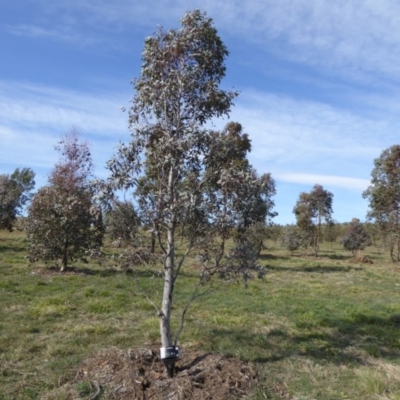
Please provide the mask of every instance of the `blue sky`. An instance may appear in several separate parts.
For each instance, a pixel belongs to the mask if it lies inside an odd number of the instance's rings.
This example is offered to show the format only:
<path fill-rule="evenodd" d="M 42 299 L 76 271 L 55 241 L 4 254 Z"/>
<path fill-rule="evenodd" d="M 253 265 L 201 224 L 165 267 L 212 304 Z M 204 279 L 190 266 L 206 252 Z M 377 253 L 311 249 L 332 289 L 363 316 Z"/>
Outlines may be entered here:
<path fill-rule="evenodd" d="M 373 161 L 387 147 L 399 143 L 400 113 L 400 3 L 393 0 L 291 0 L 203 1 L 73 0 L 19 0 L 0 2 L 0 173 L 10 173 L 17 167 L 31 167 L 36 173 L 37 188 L 46 183 L 47 175 L 59 157 L 53 147 L 63 134 L 74 125 L 80 128 L 82 135 L 91 145 L 97 175 L 103 178 L 107 176 L 105 165 L 120 141 L 128 142 L 127 115 L 121 111 L 133 96 L 131 79 L 139 75 L 144 38 L 152 34 L 158 25 L 177 28 L 185 11 L 199 8 L 212 17 L 220 35 L 230 52 L 223 88 L 241 91 L 230 116 L 231 120 L 240 122 L 252 140 L 253 151 L 248 158 L 259 173 L 270 172 L 276 181 L 275 209 L 279 214 L 274 221 L 283 224 L 294 222 L 293 207 L 301 191 L 310 191 L 317 182 L 334 194 L 334 219 L 343 222 L 355 217 L 365 219 L 368 205 L 361 195 L 369 184 Z M 218 128 L 226 124 L 227 119 L 214 122 Z"/>

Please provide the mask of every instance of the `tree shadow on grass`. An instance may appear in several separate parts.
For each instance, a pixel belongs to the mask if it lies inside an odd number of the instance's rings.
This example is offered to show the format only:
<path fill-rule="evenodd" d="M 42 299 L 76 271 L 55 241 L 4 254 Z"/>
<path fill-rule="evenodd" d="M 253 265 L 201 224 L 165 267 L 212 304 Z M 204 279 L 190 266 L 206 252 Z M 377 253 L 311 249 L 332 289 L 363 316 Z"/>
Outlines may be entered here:
<path fill-rule="evenodd" d="M 60 267 L 54 266 L 46 266 L 34 268 L 32 272 L 34 275 L 45 276 L 87 276 L 107 277 L 118 276 L 125 276 L 128 278 L 159 278 L 163 279 L 163 271 L 160 269 L 134 269 L 102 268 L 97 267 L 97 268 L 69 266 L 65 270 L 61 272 Z M 187 272 L 181 272 L 180 276 L 188 278 L 198 278 L 199 274 Z"/>
<path fill-rule="evenodd" d="M 90 275 L 102 277 L 108 277 L 122 275 L 126 276 L 128 278 L 162 278 L 162 270 L 143 269 L 139 270 L 129 269 L 120 269 L 114 268 L 98 269 L 80 268 L 76 271 L 84 271 L 85 274 Z"/>
<path fill-rule="evenodd" d="M 291 257 L 281 255 L 267 254 L 261 254 L 260 256 L 259 254 L 259 259 L 262 260 L 289 260 L 290 258 Z"/>
<path fill-rule="evenodd" d="M 350 254 L 348 255 L 336 254 L 324 254 L 323 257 L 326 258 L 333 260 L 341 260 L 339 261 L 347 260 L 347 261 L 352 259 L 350 258 L 354 257 Z"/>
<path fill-rule="evenodd" d="M 285 328 L 272 329 L 267 333 L 252 333 L 244 329 L 214 329 L 209 332 L 209 339 L 215 349 L 226 348 L 240 350 L 241 358 L 245 361 L 250 361 L 258 363 L 270 363 L 296 356 L 311 358 L 319 362 L 327 362 L 339 365 L 346 364 L 354 364 L 365 365 L 369 357 L 374 357 L 394 361 L 400 360 L 400 346 L 398 342 L 400 331 L 400 315 L 396 314 L 386 318 L 358 313 L 350 319 L 325 319 L 321 322 L 321 326 L 333 328 L 330 333 L 321 333 L 306 329 L 300 334 L 289 334 Z"/>
<path fill-rule="evenodd" d="M 119 275 L 132 275 L 134 274 L 130 271 L 119 270 L 110 268 L 103 269 L 99 269 L 84 267 L 69 266 L 63 271 L 60 270 L 60 267 L 52 265 L 54 266 L 46 266 L 33 269 L 33 274 L 41 276 L 75 276 L 94 276 L 107 277 Z"/>
<path fill-rule="evenodd" d="M 13 244 L 11 244 L 3 245 L 0 241 L 0 253 L 11 253 L 9 254 L 16 253 L 20 253 L 25 251 L 26 249 L 26 245 L 23 243 L 17 243 L 9 241 Z"/>
<path fill-rule="evenodd" d="M 331 266 L 333 265 L 323 266 L 319 265 L 313 266 L 300 266 L 296 267 L 286 266 L 273 266 L 269 265 L 266 267 L 270 270 L 273 270 L 279 272 L 284 272 L 291 271 L 295 272 L 318 273 L 324 274 L 327 273 L 338 273 L 342 272 L 359 271 L 364 269 L 360 267 L 342 266 Z"/>

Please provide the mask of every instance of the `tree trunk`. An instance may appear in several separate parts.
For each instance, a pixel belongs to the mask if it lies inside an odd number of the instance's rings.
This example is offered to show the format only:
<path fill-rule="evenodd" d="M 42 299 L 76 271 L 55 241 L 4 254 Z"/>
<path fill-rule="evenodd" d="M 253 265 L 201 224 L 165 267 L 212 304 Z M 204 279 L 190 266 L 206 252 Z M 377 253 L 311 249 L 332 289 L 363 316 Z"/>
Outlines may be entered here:
<path fill-rule="evenodd" d="M 151 252 L 153 255 L 155 251 L 156 235 L 153 231 L 151 234 Z"/>
<path fill-rule="evenodd" d="M 174 273 L 175 239 L 175 216 L 171 214 L 171 218 L 168 224 L 167 231 L 167 253 L 164 266 L 165 271 L 164 280 L 164 286 L 160 316 L 160 331 L 162 347 L 169 347 L 173 346 L 170 322 L 172 301 L 174 285 Z M 171 167 L 169 175 L 168 187 L 169 193 L 169 201 L 171 207 L 173 205 L 174 193 L 174 177 L 173 170 Z M 164 363 L 167 369 L 168 377 L 172 378 L 174 373 L 175 361 L 174 359 L 165 359 Z"/>
<path fill-rule="evenodd" d="M 66 270 L 68 266 L 68 243 L 66 243 L 64 247 L 63 257 L 62 262 L 62 266 L 60 272 L 62 272 Z"/>
<path fill-rule="evenodd" d="M 396 261 L 394 257 L 394 244 L 392 241 L 390 244 L 390 254 L 392 262 L 395 262 Z"/>
<path fill-rule="evenodd" d="M 399 262 L 400 260 L 400 242 L 398 239 L 397 241 L 397 262 Z"/>
<path fill-rule="evenodd" d="M 319 246 L 318 235 L 318 227 L 315 227 L 314 238 L 314 256 L 317 257 L 318 257 Z"/>
<path fill-rule="evenodd" d="M 321 229 L 321 212 L 322 211 L 318 210 L 318 224 L 316 228 L 315 238 L 314 249 L 315 253 L 315 257 L 318 257 L 319 249 L 319 244 Z"/>

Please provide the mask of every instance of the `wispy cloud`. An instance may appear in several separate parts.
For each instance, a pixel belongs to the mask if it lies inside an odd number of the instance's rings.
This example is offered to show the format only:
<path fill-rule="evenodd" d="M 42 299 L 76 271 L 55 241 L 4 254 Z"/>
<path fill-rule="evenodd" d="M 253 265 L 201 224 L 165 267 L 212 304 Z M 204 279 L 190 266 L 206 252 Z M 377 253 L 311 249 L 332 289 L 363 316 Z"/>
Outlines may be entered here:
<path fill-rule="evenodd" d="M 18 82 L 0 82 L 0 118 L 3 124 L 10 126 L 22 126 L 31 128 L 38 127 L 44 127 L 49 130 L 56 131 L 61 131 L 75 123 L 83 129 L 99 135 L 112 135 L 126 131 L 126 117 L 121 111 L 121 107 L 127 105 L 129 99 L 115 93 L 89 93 L 64 89 Z"/>
<path fill-rule="evenodd" d="M 311 101 L 298 101 L 283 96 L 247 91 L 240 96 L 230 118 L 240 122 L 251 137 L 253 150 L 250 157 L 252 162 L 260 172 L 316 174 L 327 176 L 340 176 L 352 179 L 366 179 L 369 175 L 373 159 L 379 156 L 383 149 L 393 144 L 393 136 L 400 126 L 400 122 L 388 113 L 385 120 L 376 117 L 372 118 Z M 36 139 L 42 137 L 57 138 L 73 125 L 79 126 L 85 134 L 93 138 L 94 143 L 102 153 L 101 162 L 112 154 L 112 148 L 121 140 L 128 141 L 127 115 L 121 112 L 120 107 L 128 105 L 128 96 L 112 93 L 89 93 L 18 82 L 0 82 L 0 135 L 2 143 L 0 150 L 0 160 L 10 159 L 11 149 L 17 147 L 23 141 L 22 137 L 36 137 L 29 144 L 37 143 L 39 149 L 44 143 Z M 217 127 L 221 127 L 226 121 L 218 121 Z M 108 147 L 100 146 L 105 139 Z"/>
<path fill-rule="evenodd" d="M 297 183 L 314 185 L 318 183 L 324 186 L 332 187 L 336 187 L 355 190 L 357 191 L 364 190 L 370 185 L 370 181 L 363 179 L 350 178 L 342 176 L 332 176 L 316 174 L 308 174 L 286 173 L 278 173 L 274 175 L 276 179 L 281 181 L 293 183 Z"/>
<path fill-rule="evenodd" d="M 23 9 L 15 2 L 7 2 L 0 6 L 0 29 L 6 38 L 0 45 L 15 44 L 18 51 L 10 52 L 8 61 L 3 64 L 4 77 L 13 77 L 13 81 L 0 80 L 0 172 L 9 172 L 13 166 L 28 166 L 38 170 L 43 177 L 49 171 L 58 157 L 53 148 L 59 137 L 73 125 L 80 127 L 84 136 L 92 145 L 94 160 L 100 174 L 106 174 L 102 168 L 120 140 L 128 141 L 127 116 L 119 110 L 122 106 L 129 108 L 128 102 L 132 95 L 129 85 L 116 87 L 114 83 L 136 74 L 140 68 L 140 52 L 144 37 L 153 33 L 157 26 L 177 27 L 184 12 L 196 8 L 206 11 L 214 20 L 219 33 L 231 52 L 227 81 L 242 90 L 231 113 L 231 119 L 240 122 L 252 140 L 251 162 L 260 173 L 271 172 L 278 183 L 277 208 L 290 214 L 300 190 L 309 190 L 316 182 L 335 189 L 335 201 L 341 204 L 341 211 L 353 208 L 345 218 L 350 218 L 362 209 L 360 194 L 368 185 L 374 158 L 378 157 L 382 150 L 399 141 L 400 121 L 400 99 L 398 91 L 400 76 L 400 3 L 390 0 L 366 0 L 362 2 L 351 0 L 278 0 L 221 1 L 209 0 L 149 0 L 143 3 L 136 0 L 59 0 L 52 2 L 41 0 L 25 0 Z M 54 52 L 54 59 L 41 61 L 37 55 L 50 49 Z M 225 120 L 215 122 L 217 129 L 226 124 Z M 68 68 L 63 62 L 67 58 L 75 68 Z M 38 52 L 31 52 L 33 40 Z"/>
<path fill-rule="evenodd" d="M 284 59 L 290 59 L 305 65 L 313 65 L 329 69 L 333 72 L 357 79 L 373 76 L 377 73 L 395 80 L 400 80 L 400 65 L 398 61 L 400 54 L 400 4 L 392 0 L 373 1 L 369 0 L 363 2 L 343 0 L 330 1 L 286 0 L 251 0 L 244 2 L 237 0 L 218 2 L 210 0 L 167 0 L 162 2 L 151 0 L 144 3 L 130 0 L 116 0 L 111 3 L 104 0 L 82 0 L 78 2 L 60 0 L 50 6 L 43 0 L 34 0 L 35 7 L 39 4 L 40 16 L 35 19 L 42 20 L 47 16 L 47 26 L 34 24 L 22 25 L 13 28 L 14 33 L 41 37 L 45 36 L 67 40 L 75 38 L 66 27 L 73 26 L 76 32 L 93 27 L 92 38 L 102 30 L 107 31 L 111 29 L 128 32 L 138 26 L 146 27 L 150 34 L 158 23 L 168 26 L 177 26 L 183 12 L 197 7 L 208 12 L 214 19 L 219 30 L 240 40 L 259 44 L 258 52 L 272 51 Z M 84 16 L 84 24 L 80 26 L 70 22 Z"/>
<path fill-rule="evenodd" d="M 35 25 L 20 24 L 22 25 L 18 25 L 8 26 L 7 31 L 12 34 L 18 36 L 23 36 L 42 39 L 44 38 L 56 41 L 66 42 L 74 44 L 85 45 L 92 45 L 99 42 L 92 37 L 89 37 L 71 31 L 65 27 L 61 27 L 61 29 L 51 29 Z"/>
<path fill-rule="evenodd" d="M 61 135 L 57 135 L 33 129 L 25 130 L 15 127 L 11 127 L 0 124 L 0 139 L 1 143 L 0 158 L 0 173 L 11 172 L 10 170 L 6 171 L 4 166 L 23 167 L 29 167 L 35 169 L 49 170 L 53 166 L 57 156 L 53 150 L 54 146 Z"/>
<path fill-rule="evenodd" d="M 286 0 L 277 1 L 269 0 L 261 2 L 255 0 L 246 3 L 235 1 L 227 3 L 221 9 L 218 4 L 211 5 L 211 1 L 204 1 L 206 9 L 210 9 L 224 30 L 236 36 L 241 35 L 246 40 L 263 44 L 266 49 L 280 55 L 281 59 L 291 59 L 303 64 L 329 68 L 330 72 L 343 73 L 356 79 L 366 75 L 378 73 L 400 79 L 400 67 L 397 61 L 400 54 L 400 4 L 391 0 L 371 1 L 362 2 L 343 0 L 330 1 Z"/>
<path fill-rule="evenodd" d="M 297 172 L 319 173 L 360 178 L 368 177 L 373 159 L 379 156 L 383 149 L 393 144 L 395 133 L 400 129 L 400 123 L 396 114 L 382 113 L 373 117 L 313 101 L 297 100 L 283 96 L 248 91 L 243 93 L 232 113 L 232 119 L 240 121 L 252 139 L 253 150 L 251 157 L 255 165 L 264 170 L 270 166 L 277 170 L 297 170 Z"/>
<path fill-rule="evenodd" d="M 121 112 L 120 106 L 127 106 L 127 101 L 123 97 L 112 93 L 92 94 L 64 89 L 18 82 L 0 82 L 0 173 L 10 172 L 14 167 L 32 167 L 37 173 L 37 182 L 38 186 L 45 184 L 45 178 L 56 162 L 58 155 L 54 150 L 55 145 L 64 133 L 71 129 L 71 125 L 76 125 L 81 129 L 83 136 L 91 145 L 97 174 L 102 177 L 107 176 L 104 167 L 106 162 L 112 155 L 120 140 L 125 141 L 129 139 L 129 133 L 127 127 L 127 116 Z"/>

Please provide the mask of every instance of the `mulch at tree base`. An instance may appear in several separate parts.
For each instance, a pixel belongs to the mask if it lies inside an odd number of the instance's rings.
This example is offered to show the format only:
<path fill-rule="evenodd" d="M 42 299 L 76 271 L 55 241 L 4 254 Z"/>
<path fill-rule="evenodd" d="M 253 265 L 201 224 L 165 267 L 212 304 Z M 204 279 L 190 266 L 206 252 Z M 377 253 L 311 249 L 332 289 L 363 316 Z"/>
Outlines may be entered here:
<path fill-rule="evenodd" d="M 91 399 L 110 399 L 127 400 L 138 399 L 142 400 L 155 399 L 181 400 L 186 399 L 200 400 L 223 399 L 244 399 L 252 390 L 258 382 L 257 375 L 252 366 L 239 360 L 218 355 L 195 351 L 184 351 L 177 363 L 175 376 L 172 380 L 167 377 L 164 365 L 159 361 L 159 348 L 146 348 L 142 349 L 123 351 L 116 349 L 105 350 L 84 362 L 79 368 L 74 379 L 74 384 L 86 382 L 92 386 Z"/>

